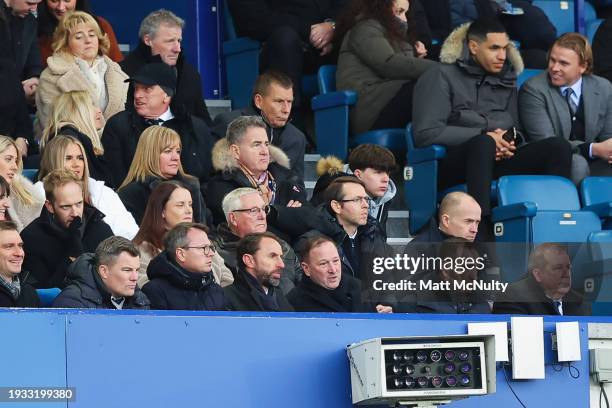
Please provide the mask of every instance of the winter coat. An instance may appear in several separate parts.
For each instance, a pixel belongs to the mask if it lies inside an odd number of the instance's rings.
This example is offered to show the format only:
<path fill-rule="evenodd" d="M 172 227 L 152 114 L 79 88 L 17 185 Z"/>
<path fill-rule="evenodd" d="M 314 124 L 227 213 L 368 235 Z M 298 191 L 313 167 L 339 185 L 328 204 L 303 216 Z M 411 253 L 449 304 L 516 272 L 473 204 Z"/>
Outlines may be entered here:
<path fill-rule="evenodd" d="M 42 69 L 40 51 L 37 42 L 37 29 L 38 23 L 36 17 L 30 14 L 27 15 L 23 18 L 12 14 L 10 7 L 3 1 L 0 5 L 0 34 L 2 44 L 0 47 L 0 53 L 4 57 L 9 57 L 12 61 L 19 77 L 19 81 L 40 76 Z M 16 31 L 16 26 L 20 26 L 21 28 Z"/>
<path fill-rule="evenodd" d="M 361 300 L 361 286 L 358 280 L 348 275 L 343 275 L 337 288 L 332 290 L 324 288 L 313 281 L 307 276 L 304 276 L 301 281 L 287 296 L 288 301 L 290 302 L 296 311 L 305 312 L 329 312 L 352 313 L 372 311 L 374 310 L 367 310 Z"/>
<path fill-rule="evenodd" d="M 231 231 L 226 223 L 222 223 L 217 228 L 217 234 L 212 238 L 217 248 L 217 252 L 223 259 L 227 267 L 231 270 L 234 276 L 238 273 L 237 256 L 237 249 L 240 238 Z M 282 258 L 285 266 L 281 275 L 280 288 L 285 295 L 298 283 L 302 275 L 302 270 L 298 259 L 294 251 L 288 243 L 279 238 L 283 253 Z"/>
<path fill-rule="evenodd" d="M 56 53 L 47 59 L 48 67 L 42 72 L 36 95 L 37 116 L 39 127 L 44 129 L 52 112 L 52 108 L 55 101 L 62 93 L 73 91 L 88 91 L 94 104 L 97 104 L 97 97 L 93 85 L 83 73 L 75 61 L 73 56 L 63 53 Z M 104 79 L 108 101 L 103 113 L 105 121 L 120 111 L 124 110 L 128 84 L 123 82 L 128 77 L 116 63 L 106 56 L 102 56 L 107 67 Z"/>
<path fill-rule="evenodd" d="M 96 180 L 92 178 L 88 178 L 88 187 L 92 206 L 99 210 L 104 216 L 104 220 L 111 228 L 114 234 L 128 239 L 132 239 L 138 231 L 139 227 L 131 213 L 126 208 L 115 191 L 105 185 L 103 181 Z M 33 186 L 44 196 L 44 187 L 41 180 Z"/>
<path fill-rule="evenodd" d="M 378 117 L 387 104 L 392 100 L 403 85 L 410 81 L 416 81 L 425 71 L 438 64 L 433 61 L 416 57 L 412 46 L 407 42 L 395 45 L 390 43 L 386 36 L 386 29 L 376 20 L 369 19 L 359 22 L 345 34 L 340 51 L 336 76 L 336 86 L 338 90 L 353 90 L 357 92 L 358 98 L 356 105 L 351 109 L 351 127 L 353 132 L 358 133 L 370 130 Z"/>
<path fill-rule="evenodd" d="M 28 283 L 27 278 L 29 274 L 26 272 L 19 276 L 21 289 L 19 296 L 16 300 L 11 296 L 9 292 L 4 286 L 0 285 L 0 307 L 36 308 L 40 307 L 40 301 L 35 288 Z"/>
<path fill-rule="evenodd" d="M 79 308 L 102 309 L 116 309 L 111 300 L 111 295 L 108 291 L 95 266 L 95 258 L 93 253 L 85 253 L 77 258 L 73 264 L 69 267 L 66 275 L 69 281 L 69 283 L 55 299 L 53 305 L 54 308 Z M 145 310 L 150 308 L 150 302 L 146 296 L 137 285 L 133 296 L 125 298 L 122 309 L 136 309 Z"/>
<path fill-rule="evenodd" d="M 46 200 L 44 190 L 42 192 L 36 188 L 29 179 L 21 175 L 16 175 L 13 182 L 17 181 L 33 196 L 33 203 L 28 205 L 18 200 L 17 196 L 14 193 L 9 196 L 10 204 L 8 211 L 10 219 L 17 225 L 18 231 L 23 232 L 21 231 L 33 221 L 40 216 L 43 207 Z"/>
<path fill-rule="evenodd" d="M 176 92 L 172 102 L 173 110 L 180 107 L 189 114 L 197 117 L 204 121 L 209 127 L 212 123 L 211 118 L 206 106 L 202 93 L 202 83 L 200 75 L 194 66 L 186 61 L 182 52 L 176 62 L 177 80 Z M 122 69 L 131 77 L 135 75 L 145 64 L 163 62 L 159 55 L 151 56 L 151 48 L 142 42 L 120 63 Z M 127 100 L 126 108 L 133 106 L 133 85 L 130 85 Z"/>
<path fill-rule="evenodd" d="M 519 126 L 516 80 L 517 76 L 523 69 L 523 63 L 519 53 L 510 41 L 504 67 L 499 74 L 490 74 L 474 61 L 469 53 L 466 37 L 469 24 L 465 24 L 452 32 L 443 45 L 440 58 L 443 63 L 429 70 L 418 80 L 414 93 L 419 96 L 419 102 L 413 105 L 413 130 L 416 145 L 421 146 L 440 144 L 447 146 L 459 145 L 480 134 L 500 128 L 507 129 Z"/>
<path fill-rule="evenodd" d="M 53 215 L 44 207 L 40 216 L 24 229 L 21 234 L 24 243 L 25 257 L 23 265 L 23 270 L 29 271 L 33 280 L 33 285 L 38 288 L 58 287 L 62 288 L 66 286 L 65 280 L 67 269 L 74 259 L 86 252 L 94 252 L 100 242 L 113 235 L 111 228 L 103 221 L 104 215 L 93 207 L 85 205 L 83 221 L 84 227 L 82 233 L 74 234 L 72 230 L 64 228 L 55 222 Z"/>
<path fill-rule="evenodd" d="M 30 118 L 28 108 L 20 78 L 14 66 L 14 62 L 8 59 L 0 58 L 0 89 L 2 89 L 2 93 L 0 93 L 0 134 L 14 138 L 22 137 L 28 140 L 29 145 L 28 150 L 28 154 L 32 154 L 37 153 L 38 144 L 34 141 L 32 121 Z"/>
<path fill-rule="evenodd" d="M 266 131 L 271 144 L 280 148 L 289 158 L 291 168 L 302 180 L 304 175 L 304 159 L 306 140 L 304 133 L 288 121 L 283 127 L 273 128 L 263 117 L 260 110 L 253 105 L 244 109 L 223 113 L 216 115 L 213 122 L 212 131 L 215 136 L 220 139 L 225 137 L 228 125 L 235 119 L 241 116 L 260 116 L 266 125 Z"/>
<path fill-rule="evenodd" d="M 239 269 L 233 284 L 224 288 L 225 295 L 230 304 L 230 310 L 241 311 L 275 311 L 288 312 L 295 311 L 282 292 L 276 288 L 270 288 L 268 294 L 264 295 L 262 288 L 257 286 L 254 281 L 256 279 L 250 276 L 246 271 Z M 264 305 L 260 298 L 263 296 L 272 296 L 278 308 L 275 310 L 271 310 Z"/>
<path fill-rule="evenodd" d="M 144 181 L 133 181 L 127 185 L 118 190 L 118 195 L 128 211 L 132 214 L 138 225 L 140 225 L 145 212 L 149 197 L 154 188 L 162 182 L 171 180 L 180 182 L 183 185 L 190 191 L 192 199 L 193 216 L 194 222 L 208 223 L 208 211 L 200 190 L 200 186 L 196 178 L 190 177 L 183 177 L 178 174 L 171 179 L 162 179 L 156 176 L 147 176 Z"/>
<path fill-rule="evenodd" d="M 238 35 L 250 37 L 263 42 L 278 28 L 284 26 L 292 27 L 297 31 L 304 42 L 308 43 L 311 26 L 329 19 L 336 20 L 340 14 L 350 2 L 346 0 L 228 0 L 228 5 L 236 26 Z"/>
<path fill-rule="evenodd" d="M 208 182 L 206 198 L 213 214 L 214 225 L 218 225 L 226 220 L 222 208 L 222 201 L 226 194 L 240 187 L 253 187 L 241 169 L 236 159 L 231 155 L 227 139 L 223 138 L 216 143 L 213 149 L 212 160 L 214 169 L 219 172 Z M 276 182 L 276 192 L 273 204 L 284 206 L 292 200 L 306 203 L 306 192 L 303 181 L 290 169 L 288 156 L 276 146 L 269 145 L 270 161 L 268 169 Z"/>
<path fill-rule="evenodd" d="M 120 186 L 126 177 L 133 159 L 141 133 L 148 127 L 144 119 L 137 114 L 132 105 L 126 110 L 121 112 L 109 119 L 102 134 L 102 142 L 105 151 L 104 156 L 108 164 L 115 186 Z M 203 120 L 179 110 L 171 110 L 175 117 L 168 121 L 163 123 L 163 126 L 174 130 L 179 134 L 181 141 L 181 163 L 186 173 L 195 177 L 203 184 L 209 179 L 212 168 L 210 162 L 212 147 L 214 142 L 209 129 Z"/>
<path fill-rule="evenodd" d="M 215 281 L 213 273 L 196 273 L 190 272 L 180 266 L 170 259 L 167 253 L 163 251 L 149 263 L 147 270 L 149 281 L 142 289 L 150 299 L 152 309 L 169 310 L 229 310 L 229 305 L 222 289 Z"/>
<path fill-rule="evenodd" d="M 435 291 L 416 291 L 416 313 L 423 313 L 465 314 L 486 314 L 491 313 L 491 308 L 487 300 L 487 294 L 483 292 L 463 292 L 455 290 L 441 290 Z M 440 284 L 441 280 L 438 271 L 434 271 L 426 274 L 418 280 L 435 282 Z"/>

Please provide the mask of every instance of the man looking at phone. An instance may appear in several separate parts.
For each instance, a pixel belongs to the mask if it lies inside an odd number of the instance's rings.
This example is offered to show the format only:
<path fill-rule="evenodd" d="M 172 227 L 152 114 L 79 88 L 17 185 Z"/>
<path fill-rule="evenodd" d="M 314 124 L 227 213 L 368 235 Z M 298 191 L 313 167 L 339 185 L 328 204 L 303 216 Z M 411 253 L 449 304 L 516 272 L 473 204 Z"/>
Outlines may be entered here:
<path fill-rule="evenodd" d="M 577 33 L 566 33 L 556 40 L 548 54 L 548 70 L 524 83 L 519 95 L 521 120 L 529 140 L 540 140 L 555 136 L 569 141 L 573 148 L 572 165 L 572 180 L 578 185 L 582 179 L 590 175 L 612 176 L 612 84 L 604 78 L 592 74 L 593 68 L 593 54 L 587 38 Z"/>
<path fill-rule="evenodd" d="M 446 156 L 439 161 L 438 188 L 442 190 L 461 183 L 467 183 L 467 192 L 475 199 L 482 209 L 482 218 L 477 239 L 482 241 L 492 239 L 491 222 L 490 185 L 492 180 L 503 175 L 518 174 L 550 174 L 570 177 L 571 147 L 564 139 L 550 138 L 525 145 L 519 131 L 516 79 L 524 67 L 519 53 L 510 41 L 503 25 L 496 20 L 488 19 L 479 19 L 469 24 L 458 27 L 445 41 L 441 53 L 442 64 L 431 69 L 420 77 L 415 88 L 415 102 L 413 108 L 413 125 L 415 142 L 419 147 L 440 144 L 446 146 Z"/>

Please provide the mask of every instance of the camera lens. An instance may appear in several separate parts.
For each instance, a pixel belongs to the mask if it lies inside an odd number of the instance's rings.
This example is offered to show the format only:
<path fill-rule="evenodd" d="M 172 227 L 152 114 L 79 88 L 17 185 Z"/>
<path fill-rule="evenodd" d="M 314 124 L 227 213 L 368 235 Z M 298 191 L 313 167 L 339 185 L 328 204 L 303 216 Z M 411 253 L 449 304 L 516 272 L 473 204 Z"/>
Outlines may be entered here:
<path fill-rule="evenodd" d="M 441 386 L 443 382 L 442 378 L 439 376 L 434 376 L 433 378 L 432 376 L 431 383 L 432 385 L 437 388 Z"/>
<path fill-rule="evenodd" d="M 452 361 L 455 359 L 456 353 L 452 350 L 447 350 L 444 354 L 445 359 L 448 361 Z"/>
<path fill-rule="evenodd" d="M 397 378 L 394 380 L 394 384 L 395 388 L 402 388 L 404 386 L 404 382 L 401 378 Z"/>
<path fill-rule="evenodd" d="M 412 362 L 414 360 L 414 356 L 413 353 L 409 352 L 404 352 L 403 357 L 404 362 Z"/>
<path fill-rule="evenodd" d="M 407 365 L 405 368 L 405 373 L 408 375 L 414 374 L 415 370 L 414 366 L 410 365 Z"/>
<path fill-rule="evenodd" d="M 396 374 L 400 374 L 402 371 L 402 369 L 400 365 L 394 365 L 393 368 L 393 373 Z"/>
<path fill-rule="evenodd" d="M 444 372 L 448 374 L 450 374 L 454 372 L 456 367 L 455 366 L 453 363 L 448 363 L 444 365 Z"/>
<path fill-rule="evenodd" d="M 405 386 L 408 388 L 413 388 L 415 386 L 415 382 L 414 378 L 409 376 L 410 377 L 406 377 L 405 382 Z"/>
<path fill-rule="evenodd" d="M 419 387 L 423 388 L 428 386 L 429 382 L 427 378 L 428 377 L 422 376 L 417 379 L 417 383 Z"/>
<path fill-rule="evenodd" d="M 465 363 L 460 366 L 460 370 L 462 373 L 466 373 L 470 372 L 472 368 L 471 364 L 467 363 Z"/>
<path fill-rule="evenodd" d="M 464 361 L 468 359 L 469 357 L 469 353 L 466 351 L 460 351 L 458 355 L 458 359 L 462 361 Z"/>
<path fill-rule="evenodd" d="M 462 375 L 460 378 L 460 384 L 463 386 L 468 386 L 470 383 L 470 377 L 466 375 Z"/>
<path fill-rule="evenodd" d="M 457 383 L 457 378 L 454 376 L 448 376 L 445 380 L 446 384 L 450 387 L 454 387 Z"/>
<path fill-rule="evenodd" d="M 442 356 L 441 352 L 437 350 L 433 350 L 430 355 L 431 361 L 434 362 L 438 362 L 441 360 Z"/>
<path fill-rule="evenodd" d="M 394 361 L 400 361 L 402 357 L 402 354 L 400 352 L 397 351 L 393 352 L 393 353 L 392 357 Z"/>
<path fill-rule="evenodd" d="M 424 351 L 419 351 L 418 353 L 417 351 L 416 357 L 418 362 L 422 363 L 426 361 L 428 357 L 426 352 Z"/>

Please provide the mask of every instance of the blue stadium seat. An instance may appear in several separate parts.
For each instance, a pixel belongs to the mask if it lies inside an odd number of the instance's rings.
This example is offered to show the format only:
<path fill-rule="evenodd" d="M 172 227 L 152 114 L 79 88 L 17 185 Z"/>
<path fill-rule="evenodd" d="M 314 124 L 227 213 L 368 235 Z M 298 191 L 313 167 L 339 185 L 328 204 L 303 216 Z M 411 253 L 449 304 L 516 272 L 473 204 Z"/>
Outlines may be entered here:
<path fill-rule="evenodd" d="M 36 178 L 38 173 L 38 169 L 23 169 L 22 171 L 22 175 L 27 178 L 31 181 L 35 183 L 37 181 Z"/>
<path fill-rule="evenodd" d="M 590 43 L 592 44 L 595 35 L 599 27 L 603 22 L 605 20 L 601 19 L 594 19 L 596 20 L 589 21 L 586 26 L 586 34 L 588 38 Z"/>
<path fill-rule="evenodd" d="M 47 288 L 45 289 L 36 289 L 40 302 L 40 307 L 51 307 L 55 298 L 58 296 L 62 289 L 56 288 Z"/>
<path fill-rule="evenodd" d="M 356 135 L 351 135 L 349 116 L 350 107 L 356 103 L 358 97 L 356 91 L 337 91 L 335 86 L 336 66 L 332 65 L 321 66 L 318 72 L 319 94 L 312 99 L 312 106 L 315 116 L 315 130 L 318 153 L 322 155 L 333 155 L 343 159 L 347 156 L 349 148 L 366 143 L 374 143 L 385 147 L 395 152 L 402 153 L 406 151 L 405 138 L 405 129 L 385 129 L 366 132 Z"/>
<path fill-rule="evenodd" d="M 555 176 L 504 176 L 499 179 L 498 186 L 498 207 L 493 208 L 492 217 L 497 242 L 522 242 L 531 243 L 554 242 L 586 242 L 590 233 L 601 230 L 601 222 L 594 212 L 581 209 L 579 198 L 575 187 L 570 180 Z"/>
<path fill-rule="evenodd" d="M 584 290 L 585 296 L 594 301 L 592 305 L 592 314 L 608 316 L 612 315 L 612 230 L 608 230 L 591 233 L 587 241 L 592 264 L 587 267 L 583 276 L 578 278 L 582 286 L 579 288 Z"/>
<path fill-rule="evenodd" d="M 222 49 L 226 71 L 226 77 L 228 93 L 231 100 L 233 109 L 250 106 L 253 87 L 256 79 L 259 74 L 259 59 L 261 46 L 261 42 L 245 37 L 237 37 L 235 26 L 226 0 L 222 0 L 222 7 L 223 20 L 225 36 L 225 40 L 222 45 Z M 308 75 L 303 77 L 302 84 L 302 90 L 305 97 L 309 98 L 316 94 L 317 90 L 316 83 L 316 75 Z"/>
<path fill-rule="evenodd" d="M 542 72 L 544 70 L 538 69 L 524 69 L 522 73 L 518 76 L 516 85 L 518 89 L 519 88 L 530 78 L 535 76 Z"/>
<path fill-rule="evenodd" d="M 543 10 L 551 22 L 556 27 L 558 37 L 559 36 L 564 33 L 576 31 L 575 27 L 574 10 L 574 1 L 561 1 L 557 0 L 553 1 L 549 0 L 534 0 L 532 4 Z M 588 26 L 589 22 L 597 19 L 596 12 L 592 4 L 584 2 L 584 14 L 585 26 Z"/>
<path fill-rule="evenodd" d="M 612 177 L 587 177 L 582 182 L 580 188 L 581 198 L 584 210 L 594 211 L 602 220 L 604 230 L 605 229 L 612 229 Z"/>

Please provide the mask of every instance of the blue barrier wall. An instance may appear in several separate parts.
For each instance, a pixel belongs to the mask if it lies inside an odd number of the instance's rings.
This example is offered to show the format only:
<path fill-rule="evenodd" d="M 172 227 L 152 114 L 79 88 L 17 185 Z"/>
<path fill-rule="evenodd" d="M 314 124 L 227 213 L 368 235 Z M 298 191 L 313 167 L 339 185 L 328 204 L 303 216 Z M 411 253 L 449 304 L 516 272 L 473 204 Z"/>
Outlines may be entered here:
<path fill-rule="evenodd" d="M 384 316 L 368 315 L 268 314 L 243 315 L 235 313 L 189 313 L 175 314 L 160 312 L 141 314 L 126 312 L 4 311 L 0 312 L 0 347 L 5 351 L 0 374 L 0 386 L 76 386 L 76 402 L 66 404 L 18 404 L 17 407 L 144 407 L 151 408 L 175 406 L 238 407 L 347 408 L 351 406 L 349 366 L 344 347 L 351 343 L 380 336 L 466 334 L 468 321 L 505 321 L 508 316 L 458 316 L 436 315 L 398 315 Z M 557 373 L 550 364 L 546 366 L 546 380 L 511 381 L 511 386 L 526 406 L 586 407 L 589 403 L 587 332 L 586 322 L 597 318 L 580 319 L 582 360 L 573 364 L 581 373 L 578 379 L 571 378 L 567 366 Z M 503 371 L 497 370 L 497 393 L 483 397 L 475 397 L 453 403 L 452 407 L 520 407 L 506 383 Z M 554 321 L 573 321 L 577 318 L 546 317 L 545 332 L 555 332 Z M 598 319 L 599 322 L 612 322 L 612 319 Z M 14 405 L 0 403 L 0 408 Z M 547 341 L 548 355 L 553 356 Z"/>

